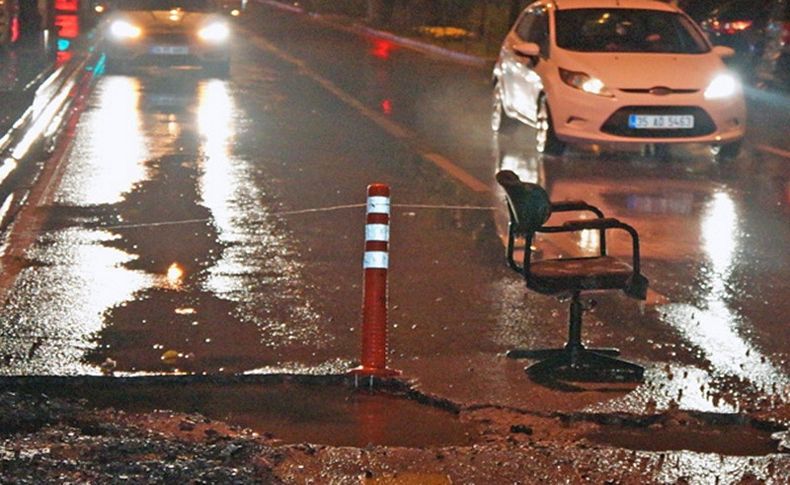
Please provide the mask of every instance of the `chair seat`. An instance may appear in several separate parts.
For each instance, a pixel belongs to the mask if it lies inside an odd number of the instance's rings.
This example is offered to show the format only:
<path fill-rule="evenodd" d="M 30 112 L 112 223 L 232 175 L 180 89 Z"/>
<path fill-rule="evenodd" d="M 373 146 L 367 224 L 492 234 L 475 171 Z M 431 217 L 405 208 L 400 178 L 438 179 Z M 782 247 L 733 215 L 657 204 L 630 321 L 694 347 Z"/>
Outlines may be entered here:
<path fill-rule="evenodd" d="M 551 259 L 532 262 L 530 266 L 530 274 L 527 281 L 528 287 L 536 291 L 548 294 L 579 290 L 610 289 L 622 289 L 626 287 L 629 279 L 633 274 L 633 268 L 627 263 L 620 259 L 609 256 Z"/>

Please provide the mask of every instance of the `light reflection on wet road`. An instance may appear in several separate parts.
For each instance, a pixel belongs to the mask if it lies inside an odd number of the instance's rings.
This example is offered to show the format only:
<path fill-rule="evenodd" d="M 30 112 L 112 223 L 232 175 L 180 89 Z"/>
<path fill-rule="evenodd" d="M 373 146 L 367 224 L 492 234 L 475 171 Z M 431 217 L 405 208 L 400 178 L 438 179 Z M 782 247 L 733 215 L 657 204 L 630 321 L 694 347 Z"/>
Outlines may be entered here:
<path fill-rule="evenodd" d="M 527 127 L 494 141 L 487 130 L 488 72 L 427 59 L 421 55 L 302 24 L 283 14 L 270 12 L 272 21 L 245 21 L 248 31 L 267 40 L 236 46 L 231 80 L 209 79 L 194 71 L 150 72 L 100 78 L 63 161 L 54 196 L 36 201 L 47 222 L 28 250 L 2 312 L 2 374 L 97 372 L 109 358 L 117 372 L 246 372 L 260 370 L 343 371 L 357 358 L 363 213 L 359 208 L 331 209 L 362 203 L 366 184 L 379 180 L 393 185 L 391 309 L 392 363 L 429 390 L 464 402 L 486 401 L 536 409 L 577 408 L 639 410 L 653 406 L 734 411 L 766 398 L 776 407 L 789 402 L 790 343 L 786 339 L 788 240 L 786 201 L 787 168 L 750 151 L 732 166 L 715 165 L 700 146 L 673 150 L 673 161 L 662 161 L 632 153 L 605 153 L 593 148 L 573 151 L 560 159 L 535 155 Z M 643 240 L 643 263 L 653 289 L 647 309 L 618 295 L 600 295 L 598 308 L 586 316 L 584 337 L 599 345 L 620 345 L 625 357 L 648 366 L 645 385 L 601 395 L 574 395 L 529 384 L 519 364 L 501 357 L 510 347 L 560 345 L 565 337 L 565 303 L 526 292 L 517 276 L 505 267 L 500 241 L 504 204 L 492 176 L 499 166 L 546 185 L 554 199 L 585 199 L 637 227 Z M 491 189 L 477 194 L 415 154 L 416 145 L 430 147 Z M 594 251 L 597 240 L 585 237 L 552 241 L 551 252 Z M 412 135 L 400 137 L 369 122 L 368 110 L 381 114 Z M 626 239 L 610 240 L 614 254 L 627 254 Z M 331 94 L 335 86 L 357 103 Z M 485 209 L 464 211 L 446 206 L 472 206 Z M 315 213 L 287 215 L 302 209 L 319 209 Z"/>

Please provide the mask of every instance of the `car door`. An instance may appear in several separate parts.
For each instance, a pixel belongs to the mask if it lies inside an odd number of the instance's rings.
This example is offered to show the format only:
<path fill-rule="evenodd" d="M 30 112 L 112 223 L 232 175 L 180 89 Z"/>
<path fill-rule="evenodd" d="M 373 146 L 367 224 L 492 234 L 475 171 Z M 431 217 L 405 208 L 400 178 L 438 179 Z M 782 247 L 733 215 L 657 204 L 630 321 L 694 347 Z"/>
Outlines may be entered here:
<path fill-rule="evenodd" d="M 513 46 L 526 42 L 538 44 L 540 48 L 540 56 L 526 56 L 513 49 L 512 64 L 511 68 L 513 109 L 517 111 L 520 116 L 532 123 L 536 122 L 537 100 L 543 88 L 543 83 L 537 71 L 543 68 L 549 53 L 549 17 L 546 7 L 538 6 L 527 10 L 514 31 Z"/>

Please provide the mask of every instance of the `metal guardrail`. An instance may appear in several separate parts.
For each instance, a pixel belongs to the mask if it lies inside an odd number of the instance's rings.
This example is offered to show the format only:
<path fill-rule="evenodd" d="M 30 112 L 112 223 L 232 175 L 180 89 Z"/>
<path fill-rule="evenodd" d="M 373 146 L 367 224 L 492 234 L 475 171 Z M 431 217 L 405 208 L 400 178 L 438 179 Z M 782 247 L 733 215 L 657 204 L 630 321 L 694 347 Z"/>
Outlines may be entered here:
<path fill-rule="evenodd" d="M 74 90 L 92 60 L 93 54 L 87 52 L 76 52 L 73 59 L 60 66 L 52 66 L 46 69 L 24 87 L 21 91 L 10 94 L 23 98 L 15 100 L 17 104 L 26 107 L 6 132 L 0 134 L 0 219 L 7 212 L 10 196 L 16 191 L 14 176 L 20 169 L 21 165 L 34 147 L 53 145 L 67 114 L 74 100 Z"/>

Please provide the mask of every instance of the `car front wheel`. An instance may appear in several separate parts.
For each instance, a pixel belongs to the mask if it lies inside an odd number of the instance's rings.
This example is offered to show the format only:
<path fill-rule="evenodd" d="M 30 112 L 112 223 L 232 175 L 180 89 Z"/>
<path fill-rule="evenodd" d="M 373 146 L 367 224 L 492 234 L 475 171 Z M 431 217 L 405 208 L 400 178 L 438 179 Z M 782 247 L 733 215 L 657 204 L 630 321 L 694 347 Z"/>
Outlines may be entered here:
<path fill-rule="evenodd" d="M 553 124 L 546 96 L 542 96 L 539 100 L 538 107 L 536 129 L 536 150 L 540 153 L 552 155 L 558 155 L 562 154 L 565 148 L 565 143 L 558 139 L 554 130 Z"/>
<path fill-rule="evenodd" d="M 742 140 L 718 145 L 711 145 L 711 153 L 716 161 L 725 161 L 734 160 L 740 153 L 742 146 Z"/>

